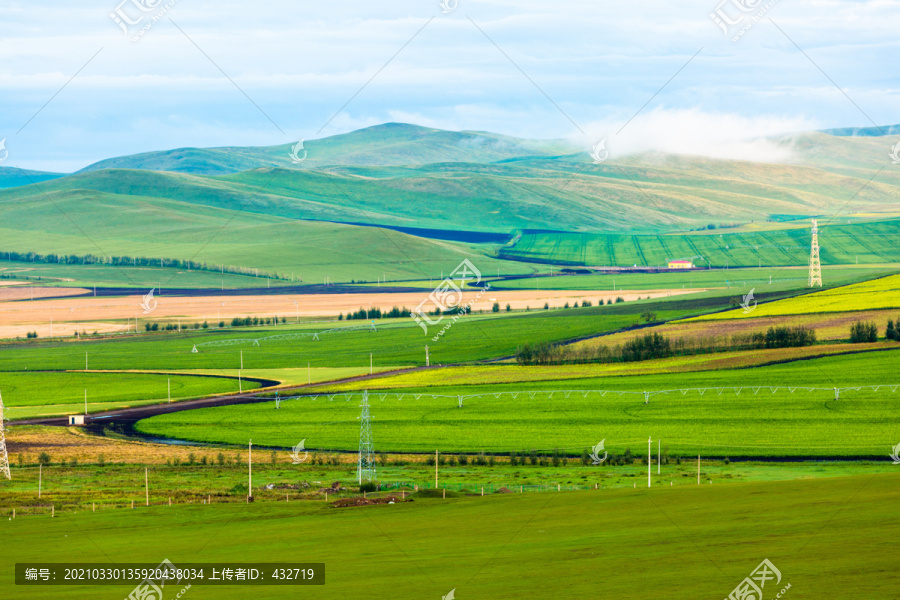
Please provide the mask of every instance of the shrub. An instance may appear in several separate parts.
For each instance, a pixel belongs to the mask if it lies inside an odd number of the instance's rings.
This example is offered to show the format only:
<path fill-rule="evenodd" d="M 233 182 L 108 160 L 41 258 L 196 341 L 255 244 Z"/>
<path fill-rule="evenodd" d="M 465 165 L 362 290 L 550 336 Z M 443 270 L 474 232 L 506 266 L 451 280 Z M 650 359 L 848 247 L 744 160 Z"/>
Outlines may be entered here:
<path fill-rule="evenodd" d="M 361 484 L 359 488 L 359 492 L 362 493 L 375 492 L 378 488 L 378 484 L 370 481 L 371 482 L 366 482 Z"/>
<path fill-rule="evenodd" d="M 891 340 L 898 341 L 897 331 L 894 326 L 894 321 L 889 319 L 887 323 L 886 334 L 886 339 Z"/>
<path fill-rule="evenodd" d="M 581 456 L 581 460 L 582 464 L 586 466 L 592 462 L 592 460 L 590 457 L 590 451 L 588 448 L 584 448 Z"/>
<path fill-rule="evenodd" d="M 623 297 L 618 297 L 615 299 L 615 303 L 621 303 L 625 301 Z"/>
<path fill-rule="evenodd" d="M 850 342 L 853 343 L 860 343 L 873 342 L 877 341 L 877 325 L 873 322 L 856 321 L 855 323 L 851 325 Z"/>
<path fill-rule="evenodd" d="M 386 466 L 388 463 L 388 457 L 386 453 L 385 452 L 381 452 L 378 456 L 379 464 L 380 462 L 381 466 Z"/>
<path fill-rule="evenodd" d="M 511 310 L 511 305 L 508 303 L 507 302 L 506 308 L 506 312 L 510 312 Z"/>
<path fill-rule="evenodd" d="M 38 459 L 39 464 L 44 465 L 49 465 L 51 462 L 51 458 L 49 454 L 45 451 L 39 454 Z"/>
<path fill-rule="evenodd" d="M 270 461 L 272 465 L 276 465 L 277 463 L 277 455 L 276 451 L 271 451 Z"/>
<path fill-rule="evenodd" d="M 488 465 L 492 467 L 495 465 L 496 460 L 494 455 L 493 454 L 488 457 Z"/>
<path fill-rule="evenodd" d="M 537 452 L 536 450 L 532 450 L 530 454 L 529 459 L 530 463 L 534 466 L 538 463 L 538 459 Z"/>
<path fill-rule="evenodd" d="M 219 452 L 217 456 L 217 461 L 220 466 L 224 466 L 226 461 L 225 456 L 222 452 Z"/>
<path fill-rule="evenodd" d="M 651 311 L 647 311 L 643 313 L 642 312 L 641 316 L 644 321 L 648 323 L 655 321 L 657 318 L 657 314 Z"/>
<path fill-rule="evenodd" d="M 100 454 L 98 457 L 97 462 L 98 466 L 102 467 L 105 466 L 105 458 L 104 454 Z"/>
<path fill-rule="evenodd" d="M 808 346 L 814 344 L 816 340 L 816 334 L 814 329 L 802 326 L 795 327 L 770 327 L 765 336 L 765 348 L 797 347 Z"/>
<path fill-rule="evenodd" d="M 194 453 L 192 451 L 190 454 L 189 452 L 188 463 L 189 465 L 193 465 L 195 463 L 196 459 L 196 457 Z"/>
<path fill-rule="evenodd" d="M 207 465 L 208 463 L 207 455 L 206 457 L 205 455 L 201 457 L 200 464 L 203 465 Z"/>
<path fill-rule="evenodd" d="M 549 308 L 549 303 L 547 302 L 545 302 L 544 306 L 544 310 L 548 310 Z"/>
<path fill-rule="evenodd" d="M 509 462 L 510 466 L 518 466 L 519 462 L 518 461 L 517 454 L 514 452 L 510 452 L 509 455 Z"/>
<path fill-rule="evenodd" d="M 622 360 L 626 362 L 647 360 L 657 358 L 664 358 L 673 355 L 669 339 L 658 333 L 652 333 L 632 339 L 626 342 L 622 348 Z"/>
<path fill-rule="evenodd" d="M 499 302 L 495 302 L 492 307 L 492 312 L 496 313 L 500 311 L 500 306 Z"/>

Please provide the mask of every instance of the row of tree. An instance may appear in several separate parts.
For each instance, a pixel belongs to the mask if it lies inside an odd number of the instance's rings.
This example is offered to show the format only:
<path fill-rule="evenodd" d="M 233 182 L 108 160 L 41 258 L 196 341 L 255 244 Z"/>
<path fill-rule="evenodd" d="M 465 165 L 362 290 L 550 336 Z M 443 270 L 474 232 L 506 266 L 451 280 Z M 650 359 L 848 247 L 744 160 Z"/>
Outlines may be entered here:
<path fill-rule="evenodd" d="M 389 311 L 383 311 L 379 308 L 372 308 L 366 309 L 361 307 L 360 309 L 345 316 L 341 313 L 338 319 L 341 320 L 367 320 L 386 318 L 398 318 L 411 316 L 411 311 L 405 307 L 401 308 L 395 306 Z"/>
<path fill-rule="evenodd" d="M 131 266 L 164 267 L 179 269 L 215 272 L 253 276 L 259 276 L 259 270 L 255 268 L 223 265 L 208 265 L 207 263 L 191 260 L 164 258 L 155 258 L 128 256 L 97 256 L 92 254 L 78 255 L 49 254 L 45 255 L 31 252 L 0 251 L 0 259 L 5 258 L 9 261 L 51 264 L 96 264 L 116 266 Z M 292 279 L 289 275 L 274 273 L 264 273 L 263 277 L 287 281 Z"/>
<path fill-rule="evenodd" d="M 516 361 L 524 365 L 547 364 L 632 362 L 676 356 L 685 356 L 733 350 L 810 346 L 817 341 L 815 329 L 802 326 L 792 327 L 770 327 L 766 333 L 737 334 L 732 336 L 697 338 L 677 338 L 673 340 L 657 332 L 642 335 L 615 346 L 598 345 L 593 347 L 579 347 L 549 343 L 526 344 L 517 348 Z"/>

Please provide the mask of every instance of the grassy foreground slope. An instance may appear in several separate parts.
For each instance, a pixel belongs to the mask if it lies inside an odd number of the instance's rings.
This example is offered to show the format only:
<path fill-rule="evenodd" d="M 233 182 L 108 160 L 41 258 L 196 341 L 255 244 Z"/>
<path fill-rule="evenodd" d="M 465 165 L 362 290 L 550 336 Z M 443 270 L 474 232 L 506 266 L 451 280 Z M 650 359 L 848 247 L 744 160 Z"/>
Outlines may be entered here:
<path fill-rule="evenodd" d="M 79 560 L 93 562 L 136 561 L 157 563 L 167 558 L 176 564 L 194 561 L 325 562 L 325 585 L 299 588 L 303 598 L 439 598 L 454 590 L 458 598 L 585 598 L 599 596 L 639 600 L 658 597 L 677 599 L 725 597 L 767 557 L 780 571 L 783 579 L 764 588 L 769 598 L 790 584 L 786 597 L 889 598 L 900 585 L 890 541 L 900 535 L 894 500 L 899 474 L 767 483 L 753 483 L 537 494 L 512 494 L 442 500 L 420 498 L 413 502 L 358 509 L 335 509 L 303 502 L 142 508 L 131 511 L 114 510 L 0 521 L 7 542 L 0 553 L 0 583 L 9 598 L 95 598 L 102 592 L 126 596 L 134 586 L 25 588 L 13 585 L 14 562 Z M 250 592 L 268 598 L 297 598 L 298 588 L 226 586 L 214 588 L 196 585 L 186 593 L 199 598 L 240 599 Z"/>

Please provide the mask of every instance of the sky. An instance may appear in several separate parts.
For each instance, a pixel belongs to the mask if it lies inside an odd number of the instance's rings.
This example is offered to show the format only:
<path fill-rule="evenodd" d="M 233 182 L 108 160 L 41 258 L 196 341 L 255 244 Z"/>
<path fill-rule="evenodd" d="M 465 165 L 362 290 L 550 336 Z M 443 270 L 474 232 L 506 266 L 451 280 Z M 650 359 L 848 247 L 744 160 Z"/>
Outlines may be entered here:
<path fill-rule="evenodd" d="M 620 2 L 606 1 L 469 0 L 366 2 L 143 0 L 49 0 L 34 2 L 0 0 L 0 137 L 8 154 L 1 166 L 70 172 L 107 157 L 181 147 L 272 145 L 319 138 L 394 120 L 450 130 L 483 130 L 529 138 L 566 138 L 587 149 L 603 138 L 611 155 L 654 150 L 754 160 L 785 159 L 765 137 L 811 129 L 900 124 L 900 72 L 894 67 L 899 47 L 900 2 L 888 1 L 707 0 Z"/>

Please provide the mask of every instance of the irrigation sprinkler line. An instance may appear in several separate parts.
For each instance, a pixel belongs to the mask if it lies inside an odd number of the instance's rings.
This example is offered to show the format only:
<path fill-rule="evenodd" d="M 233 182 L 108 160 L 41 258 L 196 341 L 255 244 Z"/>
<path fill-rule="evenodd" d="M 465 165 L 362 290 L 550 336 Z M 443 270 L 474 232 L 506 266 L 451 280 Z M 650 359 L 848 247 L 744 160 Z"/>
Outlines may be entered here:
<path fill-rule="evenodd" d="M 774 394 L 781 390 L 787 390 L 792 394 L 797 391 L 812 392 L 826 391 L 835 394 L 835 399 L 839 398 L 840 393 L 848 391 L 860 391 L 868 388 L 876 392 L 883 388 L 888 388 L 893 394 L 900 388 L 899 384 L 877 384 L 841 387 L 824 387 L 801 385 L 759 386 L 740 386 L 681 388 L 654 391 L 616 390 L 513 390 L 464 395 L 386 392 L 375 394 L 381 402 L 390 397 L 400 400 L 407 396 L 412 396 L 417 400 L 423 397 L 435 399 L 455 399 L 459 407 L 463 406 L 460 400 L 492 396 L 496 399 L 505 394 L 515 399 L 521 394 L 527 394 L 531 400 L 539 394 L 546 394 L 551 398 L 556 394 L 561 394 L 566 398 L 575 393 L 580 393 L 584 399 L 590 394 L 599 394 L 604 398 L 607 394 L 632 395 L 647 399 L 649 396 L 679 393 L 683 396 L 690 392 L 696 392 L 702 396 L 709 391 L 715 391 L 720 396 L 728 392 L 738 395 L 745 390 L 751 390 L 755 396 L 762 390 L 767 390 Z M 299 399 L 317 399 L 321 397 L 328 397 L 330 402 L 336 398 L 342 398 L 348 401 L 355 395 L 362 392 L 339 392 L 335 393 L 305 394 L 281 398 L 280 401 Z"/>

